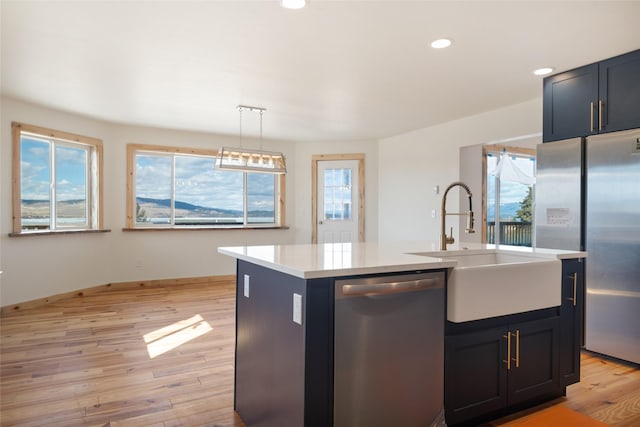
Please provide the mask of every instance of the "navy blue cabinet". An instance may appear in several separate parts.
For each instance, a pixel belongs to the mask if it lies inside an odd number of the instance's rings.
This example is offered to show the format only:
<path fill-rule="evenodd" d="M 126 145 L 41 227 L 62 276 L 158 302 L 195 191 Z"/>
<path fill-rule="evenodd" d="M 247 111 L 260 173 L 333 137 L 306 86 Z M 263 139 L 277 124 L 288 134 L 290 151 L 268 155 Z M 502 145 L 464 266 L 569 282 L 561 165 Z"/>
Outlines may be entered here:
<path fill-rule="evenodd" d="M 594 110 L 597 106 L 598 92 L 598 64 L 593 64 L 549 77 L 544 79 L 543 94 L 543 141 L 545 142 L 570 138 L 578 136 L 584 136 L 592 133 L 594 122 Z"/>
<path fill-rule="evenodd" d="M 466 423 L 499 416 L 563 394 L 564 390 L 558 384 L 558 364 L 560 319 L 556 310 L 550 309 L 528 314 L 507 316 L 486 321 L 468 322 L 468 325 L 451 325 L 450 333 L 445 337 L 445 416 L 448 425 Z M 537 317 L 537 320 L 524 320 Z"/>
<path fill-rule="evenodd" d="M 543 141 L 547 142 L 575 137 L 579 137 L 640 127 L 640 49 L 629 53 L 545 78 L 543 85 Z"/>
<path fill-rule="evenodd" d="M 445 337 L 445 416 L 447 424 L 450 425 L 477 418 L 501 410 L 507 406 L 507 371 L 503 366 L 507 351 L 506 342 L 504 338 L 509 329 L 502 327 L 494 328 Z"/>
<path fill-rule="evenodd" d="M 276 426 L 330 426 L 333 422 L 333 281 L 329 278 L 305 280 L 244 261 L 237 260 L 235 377 L 234 386 L 234 408 L 247 425 Z M 302 296 L 303 305 L 301 325 L 293 321 L 293 293 Z M 245 275 L 249 283 L 245 288 Z"/>
<path fill-rule="evenodd" d="M 237 268 L 236 313 L 235 408 L 247 425 L 279 426 L 284 425 L 333 426 L 334 318 L 334 278 L 326 278 L 305 280 L 250 263 L 238 259 Z M 579 381 L 579 353 L 581 345 L 584 292 L 584 263 L 580 260 L 564 260 L 562 270 L 562 306 L 463 323 L 445 322 L 445 416 L 448 425 L 472 423 L 497 417 L 563 395 L 566 385 Z M 302 320 L 299 324 L 293 318 L 293 294 L 302 296 Z M 250 284 L 245 289 L 245 275 Z"/>
<path fill-rule="evenodd" d="M 636 128 L 640 127 L 640 49 L 631 53 L 602 61 L 599 65 L 599 95 L 600 103 L 599 107 L 600 113 L 598 128 L 600 132 L 610 132 Z"/>
<path fill-rule="evenodd" d="M 584 283 L 584 263 L 582 259 L 563 260 L 562 271 L 562 303 L 560 313 L 560 356 L 559 365 L 561 386 L 567 386 L 580 381 L 580 351 L 582 346 L 584 315 L 585 290 Z"/>
<path fill-rule="evenodd" d="M 549 396 L 559 392 L 558 374 L 560 318 L 556 316 L 550 318 L 510 325 L 509 331 L 511 335 L 511 363 L 508 367 L 508 405 L 513 406 L 532 401 L 544 396 Z"/>

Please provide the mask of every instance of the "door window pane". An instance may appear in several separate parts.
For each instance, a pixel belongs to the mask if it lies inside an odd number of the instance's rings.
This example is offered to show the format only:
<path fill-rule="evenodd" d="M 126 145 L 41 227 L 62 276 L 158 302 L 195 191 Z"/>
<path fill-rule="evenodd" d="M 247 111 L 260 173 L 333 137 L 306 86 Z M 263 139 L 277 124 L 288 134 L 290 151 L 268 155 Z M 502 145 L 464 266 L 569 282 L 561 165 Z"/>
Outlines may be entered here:
<path fill-rule="evenodd" d="M 348 168 L 340 168 L 338 169 L 326 169 L 324 173 L 324 216 L 325 220 L 352 220 L 352 170 Z"/>

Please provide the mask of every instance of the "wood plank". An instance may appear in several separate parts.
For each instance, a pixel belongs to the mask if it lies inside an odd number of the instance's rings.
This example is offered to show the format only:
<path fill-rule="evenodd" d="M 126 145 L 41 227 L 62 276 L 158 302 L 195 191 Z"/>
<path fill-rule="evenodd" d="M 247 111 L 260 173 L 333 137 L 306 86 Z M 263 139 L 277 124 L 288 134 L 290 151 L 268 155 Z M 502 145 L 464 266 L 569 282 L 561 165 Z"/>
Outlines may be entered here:
<path fill-rule="evenodd" d="M 61 301 L 66 304 L 72 298 L 81 298 L 90 296 L 112 290 L 119 291 L 135 290 L 142 287 L 153 287 L 163 289 L 167 286 L 203 284 L 208 285 L 215 285 L 227 283 L 231 280 L 235 280 L 235 276 L 229 275 L 223 276 L 207 276 L 188 278 L 181 278 L 159 279 L 155 280 L 112 283 L 86 288 L 33 300 L 7 306 L 0 307 L 0 314 L 3 318 L 17 312 L 27 309 L 31 309 L 50 304 L 54 304 Z M 151 293 L 143 293 L 135 292 L 131 295 L 135 297 L 146 297 Z M 125 303 L 121 299 L 117 303 Z M 99 302 L 104 304 L 104 299 Z"/>
<path fill-rule="evenodd" d="M 0 425 L 95 426 L 245 426 L 233 409 L 233 393 L 235 333 L 235 279 L 208 282 L 176 280 L 172 283 L 155 286 L 128 285 L 88 294 L 82 297 L 73 296 L 43 305 L 1 316 L 0 367 Z M 560 404 L 617 427 L 640 426 L 640 374 L 636 366 L 584 352 L 582 358 L 582 382 L 567 388 L 567 396 L 537 408 Z M 178 332 L 197 314 L 213 329 L 151 359 L 144 336 L 155 331 L 156 340 L 170 324 Z M 488 424 L 494 426 L 506 425 L 503 418 Z M 525 411 L 510 417 L 514 419 L 532 411 Z"/>

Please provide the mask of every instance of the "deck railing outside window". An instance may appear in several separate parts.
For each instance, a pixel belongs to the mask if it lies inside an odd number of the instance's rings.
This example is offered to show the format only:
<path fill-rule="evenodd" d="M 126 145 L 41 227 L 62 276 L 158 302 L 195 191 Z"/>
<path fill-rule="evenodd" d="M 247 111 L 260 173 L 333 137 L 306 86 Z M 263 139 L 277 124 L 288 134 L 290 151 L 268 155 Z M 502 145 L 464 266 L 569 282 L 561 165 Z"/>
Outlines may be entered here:
<path fill-rule="evenodd" d="M 532 224 L 528 222 L 512 221 L 500 222 L 500 244 L 518 246 L 532 246 Z M 487 222 L 487 243 L 495 243 L 495 222 Z"/>

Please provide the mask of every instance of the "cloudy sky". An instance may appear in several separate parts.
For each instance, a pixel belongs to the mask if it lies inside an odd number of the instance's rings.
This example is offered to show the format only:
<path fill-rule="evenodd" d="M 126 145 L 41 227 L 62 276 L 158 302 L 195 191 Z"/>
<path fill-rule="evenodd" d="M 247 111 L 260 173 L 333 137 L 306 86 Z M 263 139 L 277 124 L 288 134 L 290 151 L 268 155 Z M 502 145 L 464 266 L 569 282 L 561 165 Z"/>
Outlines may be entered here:
<path fill-rule="evenodd" d="M 21 147 L 21 198 L 32 200 L 49 200 L 51 169 L 50 163 L 51 153 L 51 146 L 49 142 L 33 138 L 23 137 Z M 57 201 L 86 199 L 86 180 L 87 154 L 86 150 L 61 145 L 56 147 L 55 155 L 56 159 L 56 197 Z"/>
<path fill-rule="evenodd" d="M 221 171 L 214 169 L 214 157 L 184 156 L 175 156 L 175 200 L 205 207 L 243 211 L 243 172 Z M 51 169 L 51 145 L 48 141 L 30 137 L 23 137 L 21 145 L 21 198 L 32 200 L 49 200 Z M 55 153 L 56 163 L 55 167 L 56 197 L 58 201 L 85 199 L 87 187 L 86 182 L 87 152 L 82 149 L 57 145 Z M 136 158 L 136 189 L 138 197 L 161 199 L 171 199 L 172 156 L 138 154 Z M 272 174 L 250 173 L 248 177 L 248 198 L 249 210 L 266 210 L 270 211 L 274 210 L 275 178 Z"/>
<path fill-rule="evenodd" d="M 234 171 L 221 171 L 214 168 L 215 159 L 210 157 L 176 155 L 175 160 L 175 200 L 209 208 L 237 210 L 243 210 L 243 173 Z M 140 154 L 136 155 L 136 195 L 140 197 L 160 199 L 167 199 L 171 198 L 172 155 Z M 248 198 L 249 210 L 274 210 L 274 200 L 275 176 L 270 174 L 250 173 L 248 177 Z"/>

